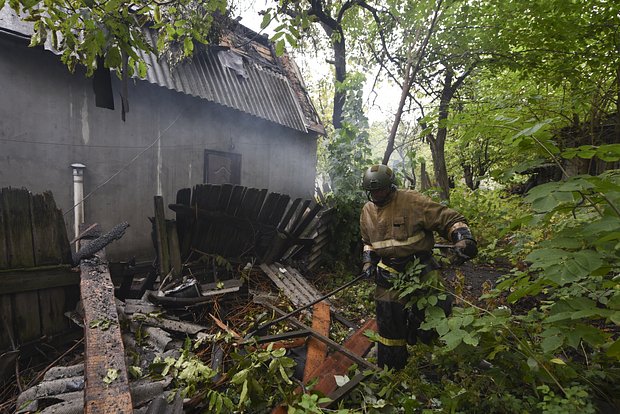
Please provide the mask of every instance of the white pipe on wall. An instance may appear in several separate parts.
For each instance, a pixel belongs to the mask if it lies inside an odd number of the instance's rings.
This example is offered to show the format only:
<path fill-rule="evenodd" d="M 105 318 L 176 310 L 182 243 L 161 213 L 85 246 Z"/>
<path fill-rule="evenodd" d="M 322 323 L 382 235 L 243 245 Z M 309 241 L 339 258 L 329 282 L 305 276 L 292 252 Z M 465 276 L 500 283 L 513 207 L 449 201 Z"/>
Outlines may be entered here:
<path fill-rule="evenodd" d="M 86 166 L 80 163 L 75 163 L 71 165 L 73 172 L 73 205 L 75 206 L 74 211 L 74 237 L 78 237 L 80 224 L 84 223 L 84 205 L 83 201 L 84 191 L 84 170 Z M 80 245 L 77 243 L 76 247 Z"/>

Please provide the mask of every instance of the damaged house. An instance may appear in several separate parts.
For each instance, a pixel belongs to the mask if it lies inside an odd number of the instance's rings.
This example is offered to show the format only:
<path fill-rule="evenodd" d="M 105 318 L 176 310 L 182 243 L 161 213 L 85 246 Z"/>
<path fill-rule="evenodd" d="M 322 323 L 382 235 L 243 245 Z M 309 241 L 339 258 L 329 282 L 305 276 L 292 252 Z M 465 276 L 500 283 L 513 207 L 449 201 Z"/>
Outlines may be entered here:
<path fill-rule="evenodd" d="M 97 107 L 94 80 L 85 77 L 79 68 L 72 75 L 53 52 L 40 47 L 28 48 L 30 27 L 20 20 L 5 6 L 0 12 L 0 181 L 0 187 L 26 188 L 34 193 L 51 191 L 58 206 L 64 213 L 69 235 L 77 235 L 76 222 L 97 222 L 106 230 L 124 220 L 131 226 L 124 238 L 108 248 L 108 258 L 121 260 L 134 256 L 140 259 L 152 257 L 151 226 L 147 218 L 153 210 L 153 195 L 161 195 L 166 203 L 174 203 L 177 190 L 204 183 L 219 184 L 227 183 L 263 189 L 296 197 L 311 198 L 314 191 L 317 139 L 324 131 L 312 106 L 294 62 L 288 56 L 277 57 L 269 40 L 234 22 L 219 44 L 199 49 L 192 59 L 173 67 L 153 56 L 145 56 L 149 68 L 145 79 L 130 79 L 128 88 L 129 108 L 125 122 L 121 121 L 120 81 L 112 72 L 110 103 L 116 110 Z M 85 198 L 83 208 L 72 209 L 81 192 Z"/>
<path fill-rule="evenodd" d="M 129 107 L 120 100 L 121 82 L 112 74 L 106 90 L 100 78 L 88 79 L 82 73 L 70 74 L 54 53 L 44 48 L 28 48 L 31 29 L 4 8 L 0 12 L 0 300 L 0 409 L 20 413 L 152 413 L 231 412 L 234 402 L 246 412 L 287 412 L 286 395 L 301 395 L 309 384 L 330 399 L 319 401 L 324 407 L 337 402 L 379 367 L 363 358 L 373 345 L 365 333 L 377 328 L 374 319 L 362 320 L 359 325 L 347 319 L 328 298 L 361 280 L 363 274 L 329 293 L 321 292 L 302 274 L 318 264 L 322 248 L 327 242 L 330 211 L 313 201 L 317 137 L 325 132 L 308 97 L 295 64 L 285 55 L 278 58 L 268 40 L 232 21 L 220 44 L 199 49 L 192 59 L 173 67 L 153 56 L 143 56 L 149 65 L 145 79 L 131 79 L 128 89 Z M 235 381 L 255 351 L 281 366 L 271 385 L 257 380 Z M 184 384 L 187 372 L 198 369 L 198 388 Z M 346 382 L 339 381 L 354 365 L 364 368 Z M 336 321 L 339 334 L 348 333 L 342 342 L 329 338 Z M 37 369 L 34 356 L 43 357 L 45 367 Z M 298 252 L 305 252 L 304 261 L 294 259 Z M 118 261 L 132 256 L 140 260 Z M 21 375 L 25 365 L 30 375 Z"/>

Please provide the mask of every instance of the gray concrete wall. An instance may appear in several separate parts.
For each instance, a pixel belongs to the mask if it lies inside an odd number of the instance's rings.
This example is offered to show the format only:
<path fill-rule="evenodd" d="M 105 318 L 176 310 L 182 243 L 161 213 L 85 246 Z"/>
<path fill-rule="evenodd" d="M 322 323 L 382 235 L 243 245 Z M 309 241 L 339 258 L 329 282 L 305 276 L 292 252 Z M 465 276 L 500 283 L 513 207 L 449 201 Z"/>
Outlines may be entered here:
<path fill-rule="evenodd" d="M 163 194 L 165 204 L 174 203 L 177 189 L 194 186 L 204 180 L 204 149 L 241 153 L 241 184 L 289 194 L 293 197 L 311 197 L 313 193 L 316 163 L 316 138 L 227 108 L 141 81 L 130 81 L 129 96 L 130 109 L 126 122 L 121 121 L 118 79 L 113 76 L 116 111 L 95 107 L 91 80 L 79 75 L 71 75 L 56 56 L 0 36 L 0 187 L 24 187 L 33 192 L 52 191 L 58 206 L 64 211 L 70 240 L 73 234 L 72 196 L 72 163 L 85 163 L 85 194 L 92 193 L 85 203 L 86 222 L 98 222 L 105 230 L 122 221 L 128 221 L 130 225 L 125 237 L 106 250 L 112 260 L 125 260 L 134 255 L 139 259 L 146 259 L 154 255 L 150 237 L 151 227 L 147 217 L 153 215 L 153 195 Z M 173 211 L 167 210 L 167 218 L 174 218 Z"/>

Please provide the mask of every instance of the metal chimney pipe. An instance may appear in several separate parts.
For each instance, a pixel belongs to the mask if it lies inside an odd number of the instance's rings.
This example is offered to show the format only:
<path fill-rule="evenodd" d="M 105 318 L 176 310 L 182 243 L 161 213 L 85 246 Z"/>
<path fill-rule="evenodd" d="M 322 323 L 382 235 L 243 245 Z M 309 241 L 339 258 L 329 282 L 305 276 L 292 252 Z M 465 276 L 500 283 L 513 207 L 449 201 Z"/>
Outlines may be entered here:
<path fill-rule="evenodd" d="M 80 230 L 80 224 L 84 223 L 84 205 L 83 201 L 84 193 L 84 170 L 86 166 L 80 163 L 75 163 L 71 165 L 73 172 L 73 205 L 75 206 L 74 211 L 74 237 L 78 237 Z M 80 245 L 77 243 L 76 248 Z"/>

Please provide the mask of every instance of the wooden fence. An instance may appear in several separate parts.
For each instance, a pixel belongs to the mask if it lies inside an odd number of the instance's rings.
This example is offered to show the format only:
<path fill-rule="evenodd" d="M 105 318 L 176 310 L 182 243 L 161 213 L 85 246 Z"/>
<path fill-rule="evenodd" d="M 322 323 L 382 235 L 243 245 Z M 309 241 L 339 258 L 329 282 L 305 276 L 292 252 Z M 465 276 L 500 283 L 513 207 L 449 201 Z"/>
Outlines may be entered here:
<path fill-rule="evenodd" d="M 3 188 L 0 192 L 0 351 L 20 346 L 26 343 L 66 332 L 71 328 L 69 320 L 63 315 L 65 311 L 74 309 L 79 297 L 79 273 L 71 270 L 71 252 L 61 211 L 57 208 L 51 193 L 32 194 L 25 189 Z"/>
<path fill-rule="evenodd" d="M 176 203 L 168 206 L 176 212 L 176 226 L 178 237 L 178 249 L 183 262 L 196 252 L 215 254 L 228 258 L 237 258 L 247 256 L 257 257 L 261 262 L 270 263 L 280 258 L 290 249 L 301 241 L 300 237 L 308 227 L 322 207 L 311 200 L 299 198 L 291 200 L 290 196 L 259 189 L 227 184 L 221 185 L 206 184 L 180 190 L 177 194 Z M 160 241 L 167 238 L 159 236 Z M 158 225 L 162 229 L 166 226 Z"/>

